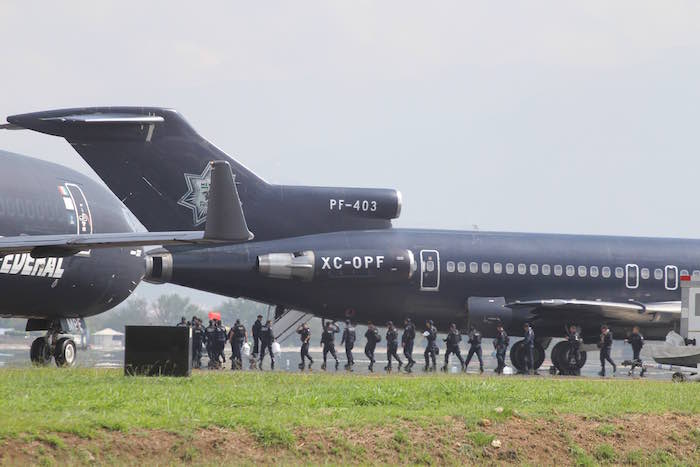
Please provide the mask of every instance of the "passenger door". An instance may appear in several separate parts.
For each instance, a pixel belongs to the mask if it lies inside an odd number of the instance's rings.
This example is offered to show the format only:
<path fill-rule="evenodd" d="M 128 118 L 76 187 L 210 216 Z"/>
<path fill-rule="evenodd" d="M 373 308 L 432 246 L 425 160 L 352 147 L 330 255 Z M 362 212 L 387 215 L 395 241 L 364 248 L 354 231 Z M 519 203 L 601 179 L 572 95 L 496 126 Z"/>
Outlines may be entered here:
<path fill-rule="evenodd" d="M 664 276 L 665 280 L 665 288 L 668 290 L 676 290 L 678 287 L 678 268 L 673 265 L 666 265 L 665 268 L 665 272 Z"/>
<path fill-rule="evenodd" d="M 420 250 L 421 270 L 421 276 L 420 291 L 439 291 L 440 275 L 440 269 L 439 252 L 436 250 Z"/>
<path fill-rule="evenodd" d="M 625 268 L 626 283 L 626 287 L 629 288 L 634 289 L 638 288 L 639 284 L 639 268 L 637 264 L 627 264 Z"/>

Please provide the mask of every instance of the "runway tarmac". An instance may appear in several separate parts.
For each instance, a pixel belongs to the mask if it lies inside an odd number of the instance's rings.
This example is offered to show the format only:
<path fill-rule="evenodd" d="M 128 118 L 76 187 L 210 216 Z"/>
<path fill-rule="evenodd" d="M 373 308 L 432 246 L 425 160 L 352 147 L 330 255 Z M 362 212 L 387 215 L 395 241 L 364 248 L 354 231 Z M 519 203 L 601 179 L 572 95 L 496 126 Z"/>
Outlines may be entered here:
<path fill-rule="evenodd" d="M 78 349 L 78 367 L 119 368 L 123 366 L 124 353 L 123 349 L 94 349 L 82 350 Z M 29 348 L 22 345 L 4 345 L 0 339 L 0 367 L 30 367 Z M 282 348 L 282 354 L 276 360 L 275 371 L 299 372 L 299 349 L 288 342 Z M 643 350 L 642 356 L 647 364 L 646 377 L 659 380 L 670 379 L 672 372 L 653 362 Z M 632 349 L 622 341 L 614 341 L 612 356 L 618 365 L 623 361 L 632 359 Z M 582 377 L 597 377 L 600 366 L 598 352 L 589 352 L 586 364 L 582 370 Z M 483 349 L 484 355 L 485 374 L 493 374 L 493 370 L 496 366 L 496 359 L 490 339 L 484 339 Z M 364 348 L 356 346 L 354 350 L 355 364 L 353 371 L 359 374 L 367 374 L 369 362 L 363 352 Z M 384 374 L 387 361 L 385 347 L 378 347 L 375 353 L 376 363 L 374 369 L 374 374 Z M 423 369 L 424 362 L 422 345 L 416 345 L 413 357 L 417 362 L 412 373 L 418 375 L 424 374 Z M 321 347 L 311 347 L 310 354 L 315 361 L 311 371 L 321 371 L 322 356 Z M 344 348 L 337 344 L 336 348 L 340 364 L 337 372 L 345 372 L 344 367 L 346 361 Z M 539 371 L 541 377 L 550 377 L 549 369 L 551 365 L 548 352 L 545 361 Z M 458 360 L 452 355 L 448 372 L 458 374 L 459 370 Z M 479 374 L 478 361 L 474 356 L 466 373 Z M 620 366 L 614 378 L 628 378 L 628 369 Z M 230 346 L 226 345 L 226 359 L 227 372 L 230 367 Z M 335 372 L 333 358 L 329 355 L 328 373 Z M 439 369 L 444 363 L 443 348 L 437 360 Z M 265 357 L 264 369 L 269 372 L 269 357 Z M 610 367 L 606 366 L 609 378 L 612 373 Z M 251 371 L 246 361 L 244 371 Z M 203 366 L 206 367 L 207 357 L 203 357 Z M 466 351 L 463 346 L 462 356 L 466 358 Z M 644 347 L 646 351 L 653 343 Z M 553 340 L 550 350 L 557 340 Z M 396 362 L 393 367 L 396 374 Z"/>

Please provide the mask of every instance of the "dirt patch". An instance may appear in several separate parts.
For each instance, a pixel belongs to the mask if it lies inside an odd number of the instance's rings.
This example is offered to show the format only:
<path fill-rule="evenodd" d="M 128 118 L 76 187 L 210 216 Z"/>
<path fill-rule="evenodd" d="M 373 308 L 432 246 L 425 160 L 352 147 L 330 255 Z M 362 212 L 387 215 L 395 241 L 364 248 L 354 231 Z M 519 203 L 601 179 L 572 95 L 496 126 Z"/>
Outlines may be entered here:
<path fill-rule="evenodd" d="M 484 457 L 504 460 L 503 451 L 513 451 L 521 461 L 543 465 L 566 463 L 584 463 L 591 460 L 600 463 L 620 463 L 639 464 L 660 462 L 664 460 L 682 460 L 691 464 L 700 458 L 700 422 L 697 417 L 676 414 L 656 415 L 635 415 L 605 419 L 569 415 L 563 416 L 555 415 L 547 419 L 530 419 L 512 418 L 488 430 L 502 443 L 499 449 L 488 446 L 484 448 Z"/>
<path fill-rule="evenodd" d="M 456 417 L 421 422 L 397 420 L 394 424 L 375 427 L 298 428 L 290 432 L 210 428 L 182 433 L 153 430 L 124 432 L 103 430 L 88 439 L 69 434 L 24 435 L 0 441 L 0 463 L 16 465 L 64 463 L 79 464 L 147 464 L 151 465 L 232 463 L 239 464 L 371 463 L 388 464 L 513 464 L 564 465 L 594 463 L 648 464 L 682 462 L 692 464 L 700 463 L 700 422 L 696 417 L 678 414 L 654 415 L 634 415 L 606 419 L 554 414 L 547 418 L 522 418 L 514 416 L 497 423 L 468 424 Z"/>

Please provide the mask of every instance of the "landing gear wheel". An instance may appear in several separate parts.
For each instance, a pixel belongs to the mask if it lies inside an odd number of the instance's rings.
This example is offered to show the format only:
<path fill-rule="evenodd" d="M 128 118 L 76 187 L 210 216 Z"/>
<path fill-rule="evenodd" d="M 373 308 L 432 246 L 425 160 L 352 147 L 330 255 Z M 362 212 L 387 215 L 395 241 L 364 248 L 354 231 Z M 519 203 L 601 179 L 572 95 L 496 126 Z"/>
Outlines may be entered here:
<path fill-rule="evenodd" d="M 578 366 L 574 357 L 570 355 L 569 345 L 567 341 L 561 341 L 554 346 L 551 353 L 551 358 L 553 364 L 561 375 L 579 375 L 581 369 L 585 363 L 587 358 L 587 352 L 583 351 L 579 351 L 579 361 Z"/>
<path fill-rule="evenodd" d="M 523 341 L 518 341 L 511 347 L 510 356 L 512 365 L 517 369 L 519 373 L 524 373 L 527 371 L 526 366 L 525 354 L 526 350 Z M 545 355 L 545 351 L 541 344 L 536 341 L 533 349 L 534 369 L 535 370 L 539 369 L 544 361 Z"/>
<path fill-rule="evenodd" d="M 76 359 L 76 344 L 71 338 L 62 338 L 56 343 L 55 354 L 55 361 L 57 366 L 62 367 L 71 367 L 75 365 Z"/>
<path fill-rule="evenodd" d="M 51 360 L 51 355 L 50 348 L 47 341 L 45 337 L 41 337 L 34 340 L 31 346 L 30 353 L 30 357 L 31 361 L 34 365 L 41 366 L 47 365 Z"/>
<path fill-rule="evenodd" d="M 672 381 L 677 383 L 684 382 L 688 379 L 687 378 L 683 373 L 679 372 L 675 372 L 672 376 Z"/>
<path fill-rule="evenodd" d="M 512 345 L 510 352 L 510 357 L 511 363 L 516 369 L 518 373 L 525 373 L 526 369 L 524 350 L 524 345 L 521 340 Z"/>

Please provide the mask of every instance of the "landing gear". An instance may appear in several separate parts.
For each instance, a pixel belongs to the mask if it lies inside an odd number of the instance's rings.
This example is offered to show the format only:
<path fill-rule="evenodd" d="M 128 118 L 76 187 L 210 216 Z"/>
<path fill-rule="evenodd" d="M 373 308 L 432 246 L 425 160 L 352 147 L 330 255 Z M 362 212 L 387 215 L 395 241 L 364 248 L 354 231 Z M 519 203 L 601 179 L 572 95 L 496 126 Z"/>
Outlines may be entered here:
<path fill-rule="evenodd" d="M 71 367 L 75 365 L 76 361 L 76 344 L 73 339 L 66 336 L 60 321 L 56 321 L 50 325 L 46 336 L 35 339 L 31 345 L 30 354 L 30 358 L 32 363 L 37 366 L 45 366 L 49 364 L 53 358 L 58 367 Z"/>
<path fill-rule="evenodd" d="M 50 363 L 52 355 L 51 350 L 46 337 L 41 337 L 34 340 L 31 346 L 30 353 L 30 358 L 32 363 L 37 366 L 44 366 Z"/>
<path fill-rule="evenodd" d="M 56 344 L 54 351 L 55 364 L 60 367 L 71 367 L 75 365 L 76 359 L 76 344 L 72 339 L 63 337 L 65 338 L 60 338 Z"/>
<path fill-rule="evenodd" d="M 557 370 L 560 375 L 580 375 L 580 370 L 586 362 L 587 356 L 587 352 L 583 351 L 579 351 L 579 358 L 577 360 L 575 355 L 572 354 L 568 341 L 561 341 L 554 346 L 551 353 L 551 359 L 556 372 Z"/>
<path fill-rule="evenodd" d="M 522 340 L 517 342 L 511 347 L 510 354 L 510 359 L 512 364 L 519 373 L 527 373 L 526 362 L 526 352 L 527 350 Z M 541 366 L 544 361 L 545 353 L 544 349 L 539 342 L 535 342 L 533 351 L 534 363 L 534 369 L 535 371 Z"/>

